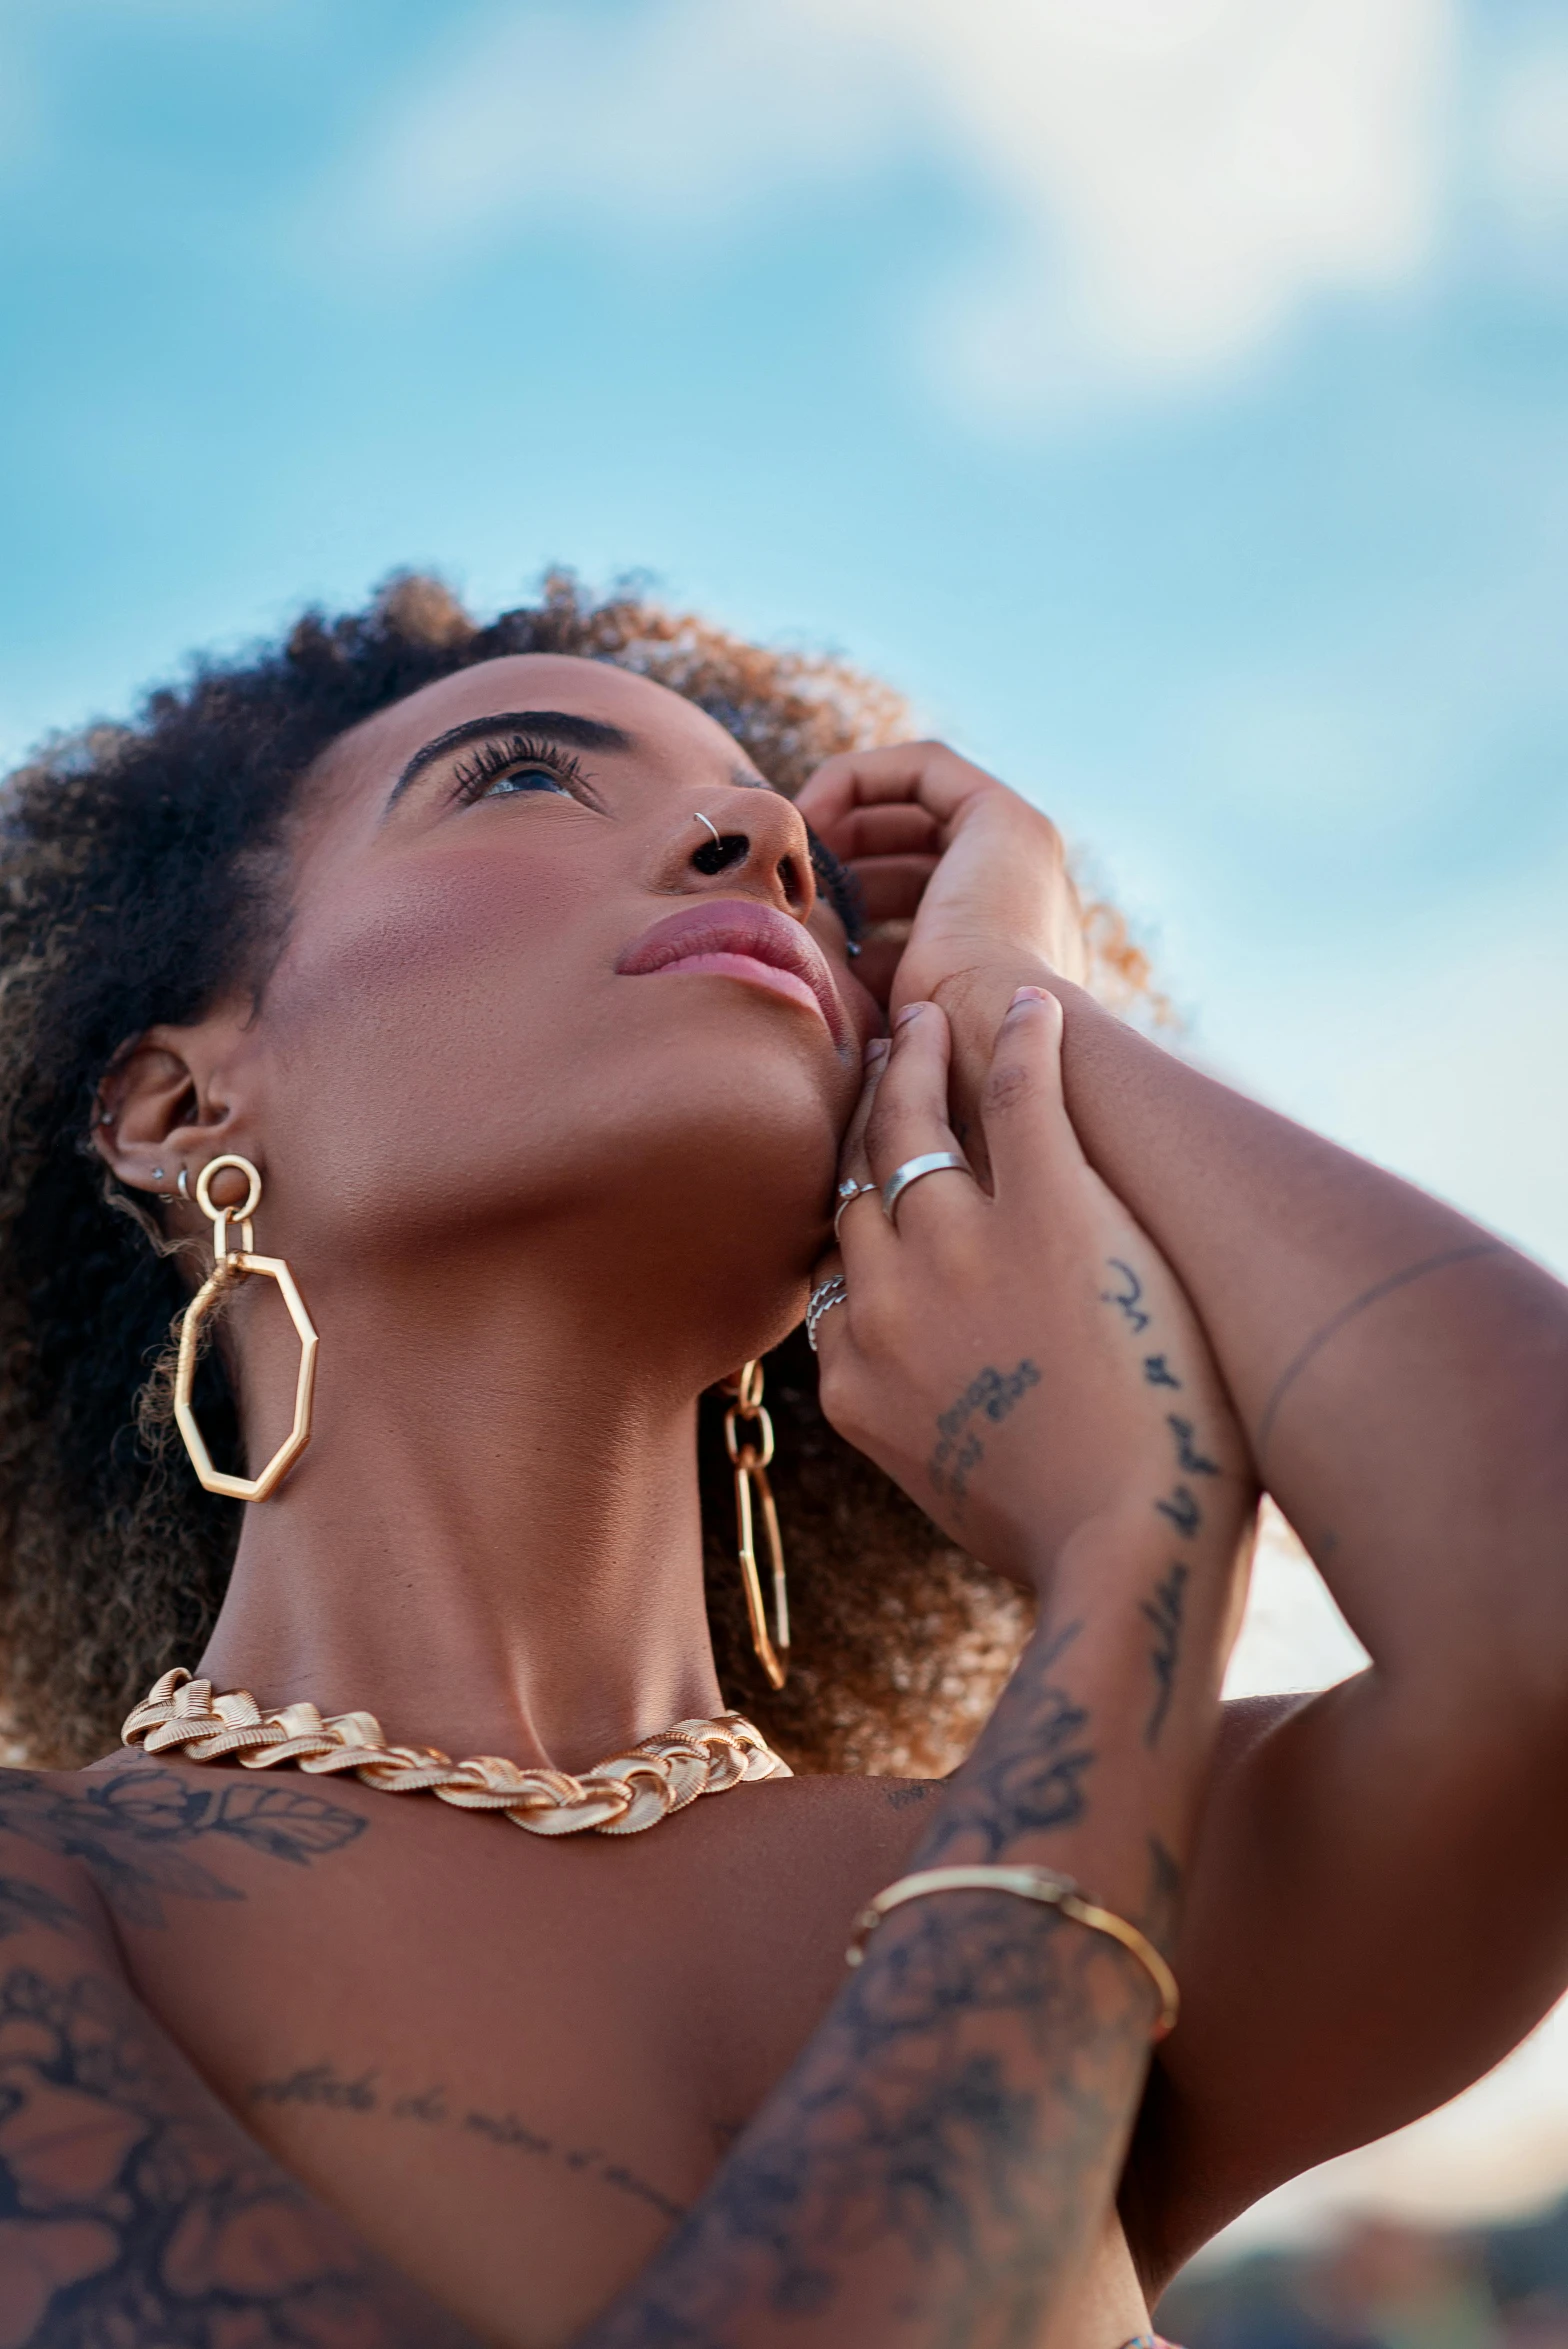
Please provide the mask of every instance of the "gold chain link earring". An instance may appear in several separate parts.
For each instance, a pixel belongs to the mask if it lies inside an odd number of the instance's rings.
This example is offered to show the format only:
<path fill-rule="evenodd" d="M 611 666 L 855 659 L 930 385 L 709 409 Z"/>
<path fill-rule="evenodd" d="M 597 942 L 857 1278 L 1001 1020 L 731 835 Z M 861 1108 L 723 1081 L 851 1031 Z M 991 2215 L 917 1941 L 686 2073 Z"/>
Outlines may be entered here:
<path fill-rule="evenodd" d="M 182 1322 L 174 1392 L 175 1418 L 197 1476 L 205 1490 L 248 1501 L 267 1500 L 310 1441 L 317 1335 L 287 1261 L 254 1253 L 253 1217 L 260 1202 L 263 1181 L 256 1166 L 240 1155 L 214 1157 L 202 1170 L 195 1184 L 196 1201 L 214 1226 L 214 1269 L 187 1308 Z M 261 1275 L 275 1280 L 302 1346 L 291 1432 L 255 1479 L 232 1476 L 215 1469 L 194 1414 L 192 1399 L 200 1326 L 217 1300 L 235 1281 Z M 246 1176 L 248 1191 L 239 1207 L 219 1206 L 211 1198 L 211 1179 L 227 1168 Z M 238 1224 L 242 1248 L 231 1252 L 228 1242 L 230 1223 Z"/>
<path fill-rule="evenodd" d="M 771 1687 L 779 1690 L 787 1680 L 790 1637 L 785 1569 L 778 1519 L 767 1471 L 775 1450 L 771 1417 L 762 1406 L 763 1371 L 760 1359 L 743 1365 L 724 1419 L 726 1447 L 734 1470 L 738 1552 L 754 1649 Z M 760 1510 L 771 1570 L 775 1629 L 770 1639 L 756 1556 L 753 1487 Z M 741 1418 L 753 1423 L 757 1435 L 741 1442 L 737 1424 Z"/>

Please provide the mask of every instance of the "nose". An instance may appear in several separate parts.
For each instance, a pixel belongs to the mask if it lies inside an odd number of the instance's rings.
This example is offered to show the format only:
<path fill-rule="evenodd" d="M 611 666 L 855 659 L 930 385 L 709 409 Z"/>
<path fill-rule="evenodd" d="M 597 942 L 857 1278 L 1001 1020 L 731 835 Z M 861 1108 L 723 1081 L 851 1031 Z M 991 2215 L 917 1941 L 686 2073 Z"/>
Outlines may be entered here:
<path fill-rule="evenodd" d="M 804 922 L 815 904 L 816 887 L 806 826 L 790 801 L 766 788 L 738 788 L 705 798 L 703 808 L 687 815 L 677 849 L 680 876 L 676 885 L 688 888 L 722 879 L 726 887 L 757 895 Z"/>

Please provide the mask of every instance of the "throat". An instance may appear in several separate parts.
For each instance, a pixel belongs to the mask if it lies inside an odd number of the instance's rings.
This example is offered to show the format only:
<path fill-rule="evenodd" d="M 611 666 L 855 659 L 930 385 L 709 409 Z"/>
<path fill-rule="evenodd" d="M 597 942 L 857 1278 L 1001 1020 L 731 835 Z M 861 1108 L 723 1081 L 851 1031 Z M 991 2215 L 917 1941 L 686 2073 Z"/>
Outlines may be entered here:
<path fill-rule="evenodd" d="M 204 1655 L 179 1660 L 220 1689 L 249 1689 L 264 1711 L 306 1700 L 327 1717 L 355 1709 L 374 1713 L 389 1743 L 436 1747 L 456 1759 L 493 1753 L 522 1765 L 580 1772 L 684 1718 L 710 1718 L 722 1709 L 704 1608 L 694 1399 L 662 1395 L 651 1380 L 608 1393 L 600 1354 L 563 1344 L 550 1358 L 536 1321 L 527 1347 L 487 1351 L 471 1332 L 446 1380 L 432 1376 L 428 1350 L 416 1349 L 418 1376 L 403 1378 L 337 1316 L 331 1357 L 324 1342 L 311 1449 L 269 1503 L 248 1506 L 230 1587 Z M 476 1391 L 473 1362 L 489 1362 L 488 1391 Z"/>

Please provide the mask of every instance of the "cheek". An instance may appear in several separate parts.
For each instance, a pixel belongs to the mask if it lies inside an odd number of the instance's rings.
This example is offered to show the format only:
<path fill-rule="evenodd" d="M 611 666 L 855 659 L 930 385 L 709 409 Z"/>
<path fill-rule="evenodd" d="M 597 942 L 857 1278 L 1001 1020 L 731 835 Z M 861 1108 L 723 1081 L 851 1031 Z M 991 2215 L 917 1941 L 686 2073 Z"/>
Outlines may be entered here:
<path fill-rule="evenodd" d="M 377 1125 L 397 1128 L 463 1114 L 504 1069 L 522 1077 L 570 1057 L 573 1015 L 581 1008 L 596 942 L 588 882 L 538 859 L 521 873 L 511 858 L 468 854 L 323 890 L 301 909 L 267 993 L 264 1022 L 292 1126 L 356 1126 L 367 1146 Z"/>
<path fill-rule="evenodd" d="M 595 896 L 586 876 L 541 857 L 522 865 L 513 857 L 464 852 L 324 888 L 312 905 L 301 908 L 269 996 L 269 1007 L 278 1024 L 303 1034 L 362 1014 L 374 1023 L 396 1015 L 439 1020 L 443 1003 L 517 994 L 548 984 L 583 955 L 585 923 Z"/>

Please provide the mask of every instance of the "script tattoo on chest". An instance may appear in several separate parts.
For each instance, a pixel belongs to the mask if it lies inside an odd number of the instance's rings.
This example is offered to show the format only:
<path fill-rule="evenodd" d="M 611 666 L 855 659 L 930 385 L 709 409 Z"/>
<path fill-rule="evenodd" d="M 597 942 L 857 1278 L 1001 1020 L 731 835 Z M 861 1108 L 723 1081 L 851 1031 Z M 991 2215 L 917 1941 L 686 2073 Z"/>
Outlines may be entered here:
<path fill-rule="evenodd" d="M 366 1829 L 365 1818 L 297 1783 L 256 1784 L 233 1778 L 208 1787 L 192 1785 L 173 1772 L 132 1765 L 100 1778 L 84 1775 L 70 1785 L 28 1772 L 0 1774 L 0 1829 L 84 1867 L 117 1916 L 140 1927 L 158 1928 L 167 1924 L 164 1897 L 238 1901 L 246 1895 L 195 1857 L 195 1846 L 243 1848 L 302 1868 L 347 1846 Z M 46 1910 L 66 1907 L 32 1885 L 6 1907 L 6 1879 L 0 1879 L 0 1936 L 28 1921 L 66 1930 L 70 1913 L 51 1917 Z"/>
<path fill-rule="evenodd" d="M 493 2110 L 450 2099 L 443 2085 L 434 2085 L 412 2092 L 394 2093 L 383 2085 L 379 2069 L 374 2067 L 347 2077 L 326 2060 L 251 2086 L 248 2093 L 252 2105 L 307 2107 L 425 2129 L 455 2130 L 502 2150 L 527 2156 L 640 2203 L 671 2221 L 685 2216 L 685 2207 L 591 2141 L 564 2141 L 528 2125 L 510 2108 Z"/>

